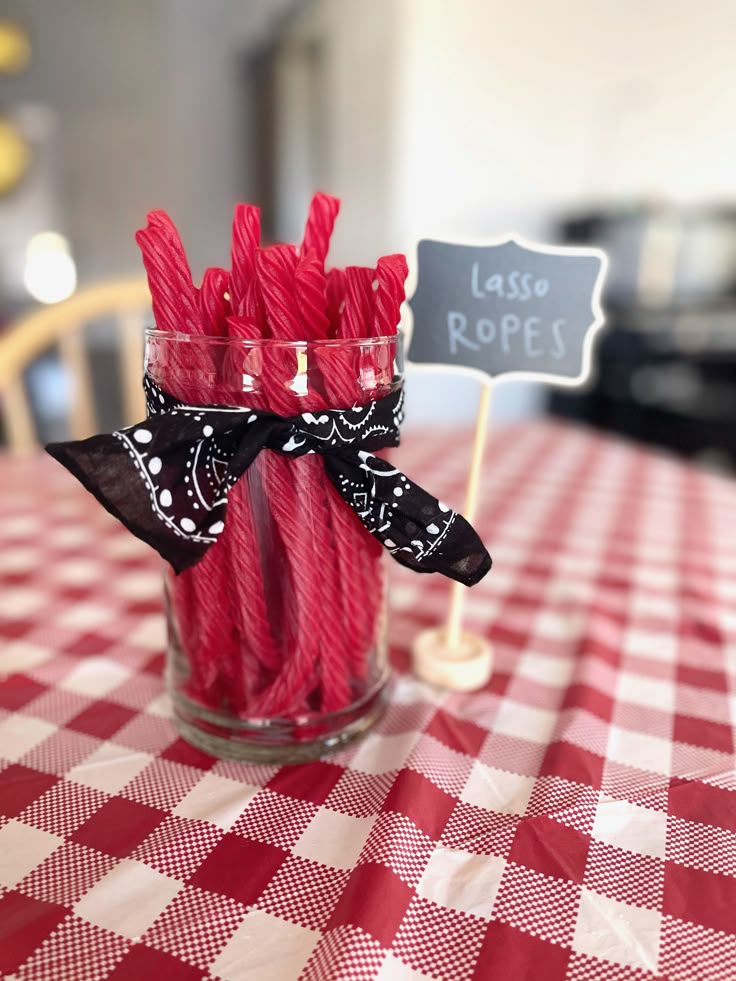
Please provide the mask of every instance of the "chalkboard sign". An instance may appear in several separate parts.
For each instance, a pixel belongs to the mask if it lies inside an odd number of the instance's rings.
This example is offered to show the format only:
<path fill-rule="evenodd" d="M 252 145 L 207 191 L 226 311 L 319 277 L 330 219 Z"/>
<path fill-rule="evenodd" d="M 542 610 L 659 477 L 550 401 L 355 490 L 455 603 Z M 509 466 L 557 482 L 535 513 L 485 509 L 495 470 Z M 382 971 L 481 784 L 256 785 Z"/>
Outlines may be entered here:
<path fill-rule="evenodd" d="M 593 333 L 604 323 L 599 300 L 606 264 L 605 253 L 595 249 L 540 246 L 510 238 L 502 242 L 479 247 L 423 239 L 418 246 L 418 270 L 416 291 L 410 302 L 414 323 L 408 357 L 412 363 L 479 372 L 494 379 L 504 376 L 529 376 L 562 385 L 580 384 L 588 374 Z"/>

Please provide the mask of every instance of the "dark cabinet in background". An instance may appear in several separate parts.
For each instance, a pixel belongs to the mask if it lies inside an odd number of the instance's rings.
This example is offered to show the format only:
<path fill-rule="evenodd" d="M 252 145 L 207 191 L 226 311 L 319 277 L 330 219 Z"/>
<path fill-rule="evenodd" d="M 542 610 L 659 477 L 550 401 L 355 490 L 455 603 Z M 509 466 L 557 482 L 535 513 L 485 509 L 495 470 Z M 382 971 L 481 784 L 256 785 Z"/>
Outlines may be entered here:
<path fill-rule="evenodd" d="M 721 209 L 681 211 L 659 208 L 585 215 L 562 223 L 562 239 L 571 244 L 597 244 L 609 254 L 610 270 L 603 299 L 607 325 L 597 338 L 597 372 L 585 391 L 551 390 L 548 407 L 552 413 L 574 419 L 725 468 L 736 468 L 736 211 Z"/>

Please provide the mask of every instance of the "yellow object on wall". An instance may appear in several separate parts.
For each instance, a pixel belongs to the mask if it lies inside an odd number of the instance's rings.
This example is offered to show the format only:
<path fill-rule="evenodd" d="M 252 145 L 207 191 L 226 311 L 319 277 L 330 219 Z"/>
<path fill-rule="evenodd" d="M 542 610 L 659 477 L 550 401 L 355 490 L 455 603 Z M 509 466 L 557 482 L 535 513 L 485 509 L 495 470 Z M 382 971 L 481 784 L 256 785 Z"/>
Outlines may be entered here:
<path fill-rule="evenodd" d="M 30 167 L 32 155 L 30 146 L 18 128 L 9 119 L 0 117 L 0 197 L 10 193 L 24 177 Z"/>
<path fill-rule="evenodd" d="M 7 20 L 0 19 L 0 74 L 15 74 L 22 71 L 27 65 L 30 58 L 31 48 L 30 41 L 24 29 L 17 23 Z"/>

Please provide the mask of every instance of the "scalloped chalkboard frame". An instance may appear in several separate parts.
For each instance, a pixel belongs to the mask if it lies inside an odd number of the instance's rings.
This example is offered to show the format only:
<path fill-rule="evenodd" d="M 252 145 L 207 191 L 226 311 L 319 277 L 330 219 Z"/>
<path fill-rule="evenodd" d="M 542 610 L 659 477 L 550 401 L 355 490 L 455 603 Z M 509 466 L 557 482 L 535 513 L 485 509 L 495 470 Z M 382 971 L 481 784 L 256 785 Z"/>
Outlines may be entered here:
<path fill-rule="evenodd" d="M 605 253 L 598 248 L 557 246 L 531 242 L 513 233 L 482 244 L 424 239 L 418 243 L 413 278 L 414 291 L 408 303 L 413 318 L 408 328 L 408 361 L 412 368 L 472 375 L 484 383 L 523 379 L 569 387 L 584 385 L 592 370 L 594 338 L 605 322 L 600 298 L 609 262 Z"/>

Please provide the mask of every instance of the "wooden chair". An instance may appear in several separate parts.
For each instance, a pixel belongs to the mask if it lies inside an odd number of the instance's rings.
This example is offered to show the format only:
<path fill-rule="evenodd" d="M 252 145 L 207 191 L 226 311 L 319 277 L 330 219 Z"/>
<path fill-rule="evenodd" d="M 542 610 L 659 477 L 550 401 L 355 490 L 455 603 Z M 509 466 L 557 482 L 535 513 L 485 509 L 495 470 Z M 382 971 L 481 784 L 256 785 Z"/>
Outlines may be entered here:
<path fill-rule="evenodd" d="M 73 439 L 85 438 L 97 430 L 89 361 L 83 337 L 83 327 L 99 318 L 115 317 L 120 352 L 119 365 L 125 426 L 145 417 L 145 401 L 142 388 L 143 328 L 150 315 L 150 293 L 145 278 L 104 283 L 81 290 L 69 299 L 50 306 L 35 309 L 8 326 L 0 335 L 0 409 L 4 415 L 6 438 L 11 451 L 27 450 L 36 445 L 36 434 L 23 379 L 24 370 L 51 346 L 57 344 L 62 365 L 72 381 L 68 428 Z"/>

